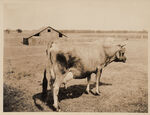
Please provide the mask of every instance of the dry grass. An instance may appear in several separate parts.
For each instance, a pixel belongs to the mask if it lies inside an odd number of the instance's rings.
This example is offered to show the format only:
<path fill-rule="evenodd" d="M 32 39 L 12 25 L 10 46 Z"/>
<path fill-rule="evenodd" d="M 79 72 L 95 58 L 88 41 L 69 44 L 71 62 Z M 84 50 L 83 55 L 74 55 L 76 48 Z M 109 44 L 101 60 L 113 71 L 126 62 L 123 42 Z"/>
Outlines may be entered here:
<path fill-rule="evenodd" d="M 66 91 L 62 86 L 59 94 L 60 106 L 63 112 L 69 112 L 148 112 L 148 43 L 148 39 L 132 39 L 128 41 L 127 50 L 126 54 L 128 59 L 126 63 L 113 63 L 104 69 L 101 80 L 100 88 L 101 96 L 95 96 L 91 93 L 95 91 L 94 77 L 92 78 L 91 87 L 92 91 L 88 96 L 84 93 L 86 86 L 86 79 L 78 80 L 73 80 L 68 83 L 68 88 Z M 21 34 L 5 35 L 4 58 L 4 111 L 52 111 L 52 95 L 49 89 L 49 97 L 46 102 L 41 100 L 41 96 L 42 86 L 41 86 L 46 57 L 45 52 L 45 46 L 25 46 L 21 44 Z M 91 37 L 83 38 L 83 40 L 81 36 L 77 36 L 79 41 L 89 41 L 93 40 Z M 93 39 L 98 39 L 97 37 Z"/>

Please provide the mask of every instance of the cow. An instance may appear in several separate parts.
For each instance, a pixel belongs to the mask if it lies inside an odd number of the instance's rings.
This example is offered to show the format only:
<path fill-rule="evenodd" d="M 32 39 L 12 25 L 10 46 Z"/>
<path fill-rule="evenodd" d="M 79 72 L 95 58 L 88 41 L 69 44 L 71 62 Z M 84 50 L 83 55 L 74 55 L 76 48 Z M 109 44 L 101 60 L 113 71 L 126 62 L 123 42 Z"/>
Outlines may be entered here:
<path fill-rule="evenodd" d="M 126 52 L 125 45 L 126 44 L 115 44 L 114 39 L 110 38 L 108 38 L 103 41 L 97 40 L 99 41 L 87 42 L 72 42 L 68 40 L 64 41 L 62 40 L 48 43 L 46 51 L 47 57 L 47 64 L 46 68 L 44 72 L 43 85 L 43 95 L 46 94 L 47 90 L 47 82 L 46 73 L 50 74 L 49 75 L 49 83 L 53 93 L 53 96 L 54 102 L 53 107 L 57 110 L 55 111 L 60 111 L 60 108 L 58 104 L 58 95 L 59 89 L 61 84 L 65 84 L 72 79 L 80 79 L 87 78 L 87 82 L 86 93 L 89 93 L 90 89 L 90 84 L 91 76 L 94 72 L 96 76 L 96 89 L 95 93 L 96 95 L 100 95 L 99 88 L 99 83 L 102 72 L 102 69 L 112 62 L 121 62 L 125 63 L 126 61 L 125 50 Z"/>

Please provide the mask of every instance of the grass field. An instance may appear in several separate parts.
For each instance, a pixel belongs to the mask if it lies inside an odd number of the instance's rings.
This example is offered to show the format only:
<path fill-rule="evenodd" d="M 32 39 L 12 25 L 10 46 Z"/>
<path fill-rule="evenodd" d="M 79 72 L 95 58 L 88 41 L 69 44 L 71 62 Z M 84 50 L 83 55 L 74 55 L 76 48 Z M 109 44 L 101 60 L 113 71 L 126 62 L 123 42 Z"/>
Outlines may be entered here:
<path fill-rule="evenodd" d="M 88 95 L 84 93 L 86 86 L 86 79 L 78 80 L 73 80 L 68 83 L 68 89 L 66 90 L 61 86 L 59 94 L 60 106 L 62 111 L 67 112 L 141 112 L 148 113 L 148 39 L 129 39 L 126 47 L 127 49 L 126 55 L 127 57 L 127 63 L 113 63 L 109 65 L 104 69 L 102 74 L 101 83 L 99 87 L 101 93 L 100 96 L 95 96 L 91 93 Z M 28 46 L 22 45 L 22 34 L 9 34 L 4 36 L 4 74 L 3 78 L 4 84 L 4 111 L 18 111 L 22 112 L 27 111 L 31 112 L 48 111 L 52 111 L 52 95 L 49 89 L 49 97 L 45 103 L 41 99 L 42 83 L 43 73 L 45 65 L 46 56 L 45 52 L 46 46 Z M 84 37 L 75 33 L 70 35 L 74 40 L 83 41 L 90 41 L 102 38 L 97 37 L 89 36 Z M 93 76 L 91 84 L 92 91 L 94 92 L 95 88 L 95 79 Z"/>

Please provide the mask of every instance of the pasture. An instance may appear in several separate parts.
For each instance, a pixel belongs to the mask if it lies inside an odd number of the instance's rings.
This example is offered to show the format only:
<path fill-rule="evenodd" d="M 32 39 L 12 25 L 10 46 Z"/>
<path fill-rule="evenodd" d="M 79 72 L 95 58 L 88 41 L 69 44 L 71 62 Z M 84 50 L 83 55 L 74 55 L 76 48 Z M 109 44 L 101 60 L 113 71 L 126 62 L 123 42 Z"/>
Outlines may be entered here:
<path fill-rule="evenodd" d="M 91 93 L 95 91 L 95 77 L 92 77 L 91 87 L 92 91 L 89 95 L 84 93 L 86 86 L 86 79 L 74 80 L 67 83 L 69 89 L 65 90 L 62 85 L 60 89 L 59 96 L 60 106 L 63 112 L 133 112 L 148 113 L 148 39 L 135 39 L 129 39 L 126 47 L 127 51 L 126 50 L 127 62 L 125 63 L 112 63 L 106 67 L 103 71 L 99 88 L 101 93 L 100 96 L 96 96 Z M 4 95 L 3 100 L 4 98 L 4 112 L 41 112 L 52 112 L 52 105 L 53 101 L 52 98 L 52 94 L 49 87 L 49 97 L 43 101 L 41 97 L 42 87 L 42 83 L 43 75 L 46 59 L 46 54 L 45 52 L 46 46 L 42 45 L 36 46 L 27 46 L 22 44 L 22 37 L 24 33 L 12 33 L 6 34 L 5 32 L 4 39 L 4 67 L 3 65 L 4 70 L 3 72 L 4 74 L 3 79 Z M 79 42 L 96 40 L 101 38 L 97 35 L 94 36 L 94 33 L 88 33 L 87 32 L 85 36 L 84 33 L 68 33 L 67 36 L 70 36 L 74 40 L 78 40 Z M 117 40 L 122 40 L 122 38 L 117 38 Z"/>

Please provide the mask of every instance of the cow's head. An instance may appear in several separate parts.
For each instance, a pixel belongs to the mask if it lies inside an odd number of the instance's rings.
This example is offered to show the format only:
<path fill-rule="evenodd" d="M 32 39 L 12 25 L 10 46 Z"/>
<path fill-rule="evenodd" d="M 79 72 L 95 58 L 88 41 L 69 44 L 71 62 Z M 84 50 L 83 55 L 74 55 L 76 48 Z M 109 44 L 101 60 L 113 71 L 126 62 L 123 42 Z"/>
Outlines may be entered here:
<path fill-rule="evenodd" d="M 127 58 L 126 59 L 125 52 L 126 50 L 124 46 L 126 45 L 118 45 L 119 49 L 115 54 L 115 58 L 114 61 L 117 62 L 121 62 L 125 63 Z"/>

